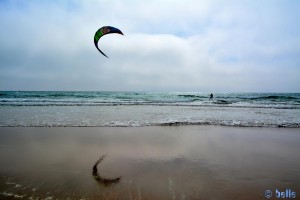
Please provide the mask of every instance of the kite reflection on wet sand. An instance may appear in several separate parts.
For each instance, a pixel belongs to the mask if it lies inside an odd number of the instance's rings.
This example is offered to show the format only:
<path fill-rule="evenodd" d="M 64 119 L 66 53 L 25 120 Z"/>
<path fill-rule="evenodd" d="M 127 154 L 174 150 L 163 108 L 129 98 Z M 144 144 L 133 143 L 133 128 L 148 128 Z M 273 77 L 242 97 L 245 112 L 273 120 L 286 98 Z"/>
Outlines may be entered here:
<path fill-rule="evenodd" d="M 94 165 L 93 167 L 93 171 L 92 174 L 95 180 L 99 183 L 105 186 L 109 186 L 113 184 L 119 183 L 119 182 L 121 178 L 122 177 L 113 178 L 109 178 L 101 177 L 98 172 L 98 169 L 97 168 L 99 164 L 103 161 L 106 156 L 107 155 L 104 155 L 100 157 Z"/>

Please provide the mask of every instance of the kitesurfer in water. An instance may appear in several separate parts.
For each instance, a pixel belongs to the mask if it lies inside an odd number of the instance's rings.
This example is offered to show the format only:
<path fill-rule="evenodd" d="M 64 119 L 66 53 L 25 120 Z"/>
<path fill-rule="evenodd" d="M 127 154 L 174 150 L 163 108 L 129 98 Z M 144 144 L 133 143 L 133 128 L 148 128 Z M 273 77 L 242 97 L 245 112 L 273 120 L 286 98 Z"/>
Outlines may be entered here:
<path fill-rule="evenodd" d="M 210 97 L 209 99 L 213 99 L 213 94 L 211 92 Z"/>

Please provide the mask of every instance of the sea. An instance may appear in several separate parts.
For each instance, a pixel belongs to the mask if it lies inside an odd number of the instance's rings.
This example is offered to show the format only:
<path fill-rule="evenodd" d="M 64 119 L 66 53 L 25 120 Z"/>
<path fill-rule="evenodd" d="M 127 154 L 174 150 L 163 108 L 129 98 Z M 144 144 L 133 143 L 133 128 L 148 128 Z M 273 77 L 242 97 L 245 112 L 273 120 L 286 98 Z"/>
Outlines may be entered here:
<path fill-rule="evenodd" d="M 100 92 L 60 91 L 0 91 L 0 127 L 129 127 L 152 126 L 175 126 L 198 125 L 211 125 L 245 127 L 265 127 L 300 128 L 300 93 L 214 93 L 212 98 L 210 98 L 210 93 L 196 92 L 108 92 L 104 91 Z"/>

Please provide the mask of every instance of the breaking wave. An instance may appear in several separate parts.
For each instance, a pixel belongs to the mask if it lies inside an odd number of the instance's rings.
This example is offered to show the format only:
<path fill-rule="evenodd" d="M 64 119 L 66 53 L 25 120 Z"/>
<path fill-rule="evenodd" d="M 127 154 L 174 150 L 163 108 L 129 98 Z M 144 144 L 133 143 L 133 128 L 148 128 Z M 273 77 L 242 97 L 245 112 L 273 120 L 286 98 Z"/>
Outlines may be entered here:
<path fill-rule="evenodd" d="M 206 125 L 232 126 L 243 127 L 292 127 L 299 128 L 300 120 L 300 93 L 294 93 L 287 94 L 281 93 L 224 93 L 214 94 L 214 99 L 209 99 L 209 94 L 201 93 L 155 92 L 42 92 L 10 92 L 2 91 L 0 94 L 0 126 L 5 127 L 31 126 L 32 127 L 62 127 L 66 126 L 83 127 L 95 127 L 99 126 L 116 127 L 163 126 Z"/>

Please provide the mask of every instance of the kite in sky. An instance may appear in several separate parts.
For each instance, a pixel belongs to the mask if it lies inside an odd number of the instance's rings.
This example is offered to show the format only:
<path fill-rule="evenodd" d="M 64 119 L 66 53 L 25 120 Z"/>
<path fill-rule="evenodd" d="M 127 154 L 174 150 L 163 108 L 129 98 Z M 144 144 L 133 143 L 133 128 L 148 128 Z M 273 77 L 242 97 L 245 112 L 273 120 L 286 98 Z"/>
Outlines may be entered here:
<path fill-rule="evenodd" d="M 105 34 L 117 33 L 123 35 L 123 33 L 118 29 L 114 27 L 108 26 L 104 26 L 100 28 L 95 34 L 94 39 L 94 43 L 96 47 L 99 51 L 101 53 L 108 58 L 108 56 L 107 56 L 100 50 L 98 46 L 98 42 L 102 36 L 107 35 Z"/>

